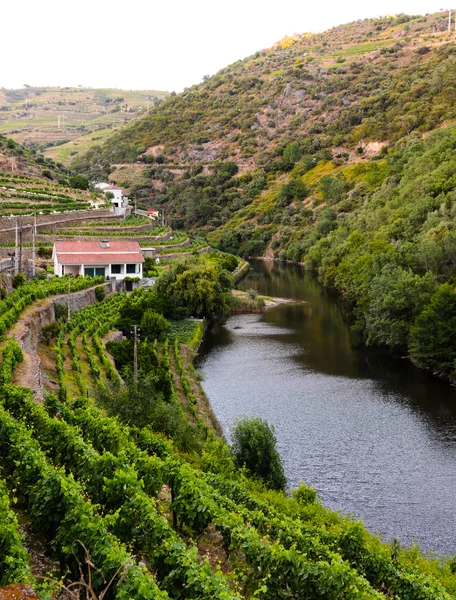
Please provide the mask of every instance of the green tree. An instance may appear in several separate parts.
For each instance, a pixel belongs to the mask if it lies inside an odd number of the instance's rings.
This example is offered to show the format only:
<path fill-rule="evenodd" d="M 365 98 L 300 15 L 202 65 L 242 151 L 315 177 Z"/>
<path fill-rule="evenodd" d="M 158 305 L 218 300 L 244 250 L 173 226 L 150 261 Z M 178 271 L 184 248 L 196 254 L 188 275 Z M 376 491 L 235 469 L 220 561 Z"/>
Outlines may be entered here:
<path fill-rule="evenodd" d="M 150 339 L 163 339 L 170 332 L 171 328 L 170 323 L 159 313 L 150 308 L 145 311 L 140 323 L 140 328 L 142 336 L 146 336 Z"/>
<path fill-rule="evenodd" d="M 284 158 L 289 162 L 294 164 L 300 159 L 301 155 L 301 150 L 298 143 L 294 142 L 289 142 L 285 147 L 283 153 Z"/>
<path fill-rule="evenodd" d="M 421 367 L 433 369 L 453 374 L 456 372 L 455 366 L 456 356 L 456 296 L 450 284 L 442 284 L 432 297 L 429 304 L 418 317 L 411 329 L 410 346 L 410 357 L 415 364 Z"/>
<path fill-rule="evenodd" d="M 405 270 L 395 265 L 387 264 L 373 280 L 370 289 L 370 297 L 369 308 L 366 315 L 366 328 L 368 336 L 367 344 L 385 344 L 391 346 L 407 346 L 411 325 L 429 301 L 435 289 L 436 283 L 435 277 L 431 273 L 427 273 L 422 277 L 414 273 L 409 269 Z"/>
<path fill-rule="evenodd" d="M 229 311 L 230 301 L 230 291 L 233 285 L 233 281 L 231 275 L 217 263 L 213 262 L 209 257 L 200 256 L 178 262 L 160 276 L 155 287 L 157 294 L 161 296 L 166 307 L 166 314 L 181 317 L 187 316 L 204 317 L 212 317 L 225 314 Z"/>
<path fill-rule="evenodd" d="M 81 175 L 73 175 L 75 176 L 70 176 L 68 180 L 69 181 L 69 185 L 74 189 L 80 189 L 85 190 L 89 188 L 89 180 L 85 177 Z"/>
<path fill-rule="evenodd" d="M 245 466 L 252 474 L 260 478 L 270 487 L 277 490 L 285 490 L 286 480 L 280 456 L 276 448 L 277 442 L 274 433 L 274 427 L 259 417 L 243 417 L 236 420 L 231 433 L 232 441 L 232 451 L 236 462 L 239 467 Z"/>

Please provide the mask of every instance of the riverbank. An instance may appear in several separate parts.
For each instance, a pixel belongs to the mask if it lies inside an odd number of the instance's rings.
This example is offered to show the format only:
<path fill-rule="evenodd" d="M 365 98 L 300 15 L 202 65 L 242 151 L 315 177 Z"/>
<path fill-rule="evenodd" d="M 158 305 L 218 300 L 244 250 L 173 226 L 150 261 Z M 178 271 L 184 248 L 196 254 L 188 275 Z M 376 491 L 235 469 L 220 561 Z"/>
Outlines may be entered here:
<path fill-rule="evenodd" d="M 228 433 L 236 419 L 246 414 L 259 416 L 274 425 L 289 485 L 295 488 L 302 479 L 317 489 L 325 504 L 334 509 L 361 517 L 370 530 L 383 533 L 386 539 L 397 538 L 406 546 L 418 541 L 424 550 L 432 549 L 442 554 L 454 554 L 456 529 L 452 515 L 454 511 L 456 394 L 454 388 L 384 351 L 353 347 L 349 327 L 341 302 L 326 292 L 311 274 L 296 266 L 269 261 L 253 261 L 249 274 L 239 285 L 243 290 L 256 289 L 261 296 L 269 298 L 294 298 L 298 303 L 286 303 L 257 314 L 237 314 L 207 329 L 197 366 L 203 374 L 203 387 L 224 430 Z"/>
<path fill-rule="evenodd" d="M 257 294 L 255 290 L 241 291 L 243 290 L 232 290 L 233 303 L 231 310 L 231 314 L 241 314 L 260 313 L 270 308 L 283 304 L 287 304 L 296 303 L 296 300 L 276 297 L 265 296 Z"/>

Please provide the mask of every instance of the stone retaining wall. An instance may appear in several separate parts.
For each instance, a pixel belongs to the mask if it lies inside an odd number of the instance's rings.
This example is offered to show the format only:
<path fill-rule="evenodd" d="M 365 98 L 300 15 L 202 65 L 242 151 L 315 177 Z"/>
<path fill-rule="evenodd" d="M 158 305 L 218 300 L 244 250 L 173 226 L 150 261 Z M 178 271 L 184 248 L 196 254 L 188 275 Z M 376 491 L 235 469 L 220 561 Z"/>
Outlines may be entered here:
<path fill-rule="evenodd" d="M 61 213 L 46 215 L 37 215 L 37 228 L 46 227 L 53 227 L 57 225 L 68 224 L 73 222 L 78 223 L 82 221 L 92 221 L 98 219 L 120 218 L 113 213 L 113 209 L 99 209 Z M 15 230 L 17 217 L 0 217 L 0 242 L 13 241 L 15 238 Z M 31 241 L 31 228 L 34 222 L 34 216 L 27 216 L 22 218 L 23 238 L 23 242 Z"/>

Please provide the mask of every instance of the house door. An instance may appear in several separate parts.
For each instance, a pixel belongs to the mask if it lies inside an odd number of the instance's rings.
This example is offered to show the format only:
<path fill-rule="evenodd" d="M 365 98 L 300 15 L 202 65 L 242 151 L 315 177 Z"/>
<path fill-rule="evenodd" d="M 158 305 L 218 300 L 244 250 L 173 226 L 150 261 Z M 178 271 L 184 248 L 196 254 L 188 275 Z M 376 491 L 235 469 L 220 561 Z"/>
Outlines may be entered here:
<path fill-rule="evenodd" d="M 133 289 L 133 282 L 131 281 L 125 281 L 125 286 L 126 291 L 132 291 Z"/>

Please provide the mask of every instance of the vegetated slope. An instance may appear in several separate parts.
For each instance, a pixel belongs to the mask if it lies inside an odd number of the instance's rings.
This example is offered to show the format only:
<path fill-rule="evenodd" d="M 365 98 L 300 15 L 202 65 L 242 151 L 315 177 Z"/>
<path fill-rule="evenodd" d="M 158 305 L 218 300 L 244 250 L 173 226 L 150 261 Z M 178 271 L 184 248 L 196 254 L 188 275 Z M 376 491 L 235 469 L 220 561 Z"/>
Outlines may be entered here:
<path fill-rule="evenodd" d="M 2 534 L 0 546 L 0 585 L 23 582 L 36 586 L 36 564 L 30 565 L 14 510 L 21 508 L 21 521 L 41 539 L 58 572 L 59 566 L 67 583 L 84 580 L 94 596 L 101 596 L 111 580 L 109 597 L 121 599 L 262 598 L 270 600 L 304 597 L 323 600 L 401 598 L 413 600 L 449 600 L 455 592 L 454 560 L 425 559 L 416 548 L 409 550 L 388 544 L 367 533 L 362 525 L 322 507 L 311 488 L 301 485 L 291 498 L 265 487 L 236 468 L 228 447 L 209 432 L 197 408 L 189 369 L 182 359 L 185 349 L 181 326 L 173 332 L 162 315 L 182 311 L 175 277 L 179 272 L 186 296 L 207 315 L 215 308 L 212 276 L 223 287 L 216 293 L 221 302 L 228 292 L 227 274 L 216 265 L 234 267 L 233 257 L 215 256 L 179 264 L 155 290 L 113 295 L 72 315 L 70 323 L 62 319 L 46 327 L 48 367 L 58 380 L 57 395 L 50 394 L 42 404 L 35 402 L 29 389 L 14 386 L 16 369 L 22 360 L 22 352 L 14 339 L 3 340 L 0 373 L 0 523 Z M 116 324 L 130 339 L 117 343 L 116 364 L 123 365 L 124 386 L 105 350 L 102 337 Z M 133 381 L 131 325 L 140 315 L 142 331 L 157 332 L 138 344 L 139 383 Z M 46 282 L 33 282 L 36 298 Z M 202 328 L 194 321 L 179 321 L 194 330 Z M 18 308 L 5 327 L 10 327 L 22 311 Z M 176 396 L 177 387 L 185 392 L 182 406 Z M 48 595 L 57 595 L 46 580 Z M 183 411 L 192 417 L 187 422 Z"/>
<path fill-rule="evenodd" d="M 139 91 L 112 89 L 99 89 L 79 87 L 36 87 L 26 86 L 21 89 L 0 89 L 0 132 L 8 135 L 17 141 L 41 149 L 54 146 L 60 146 L 48 152 L 52 157 L 63 162 L 91 143 L 104 138 L 113 129 L 130 122 L 166 97 L 167 92 L 149 90 Z"/>
<path fill-rule="evenodd" d="M 93 192 L 88 192 L 89 183 L 87 179 L 70 171 L 61 164 L 45 157 L 34 149 L 29 149 L 19 144 L 13 140 L 0 135 L 0 217 L 6 216 L 30 214 L 35 210 L 40 214 L 48 214 L 52 212 L 64 212 L 91 208 L 105 203 L 105 199 L 98 189 Z M 4 221 L 1 225 L 8 226 L 8 222 Z"/>
<path fill-rule="evenodd" d="M 269 167 L 276 151 L 280 156 L 287 141 L 299 141 L 303 153 L 346 145 L 354 150 L 361 140 L 385 141 L 399 138 L 415 129 L 428 130 L 454 115 L 451 100 L 453 96 L 452 81 L 444 77 L 451 71 L 453 45 L 448 46 L 448 36 L 442 33 L 446 26 L 444 14 L 413 18 L 404 16 L 351 23 L 317 35 L 306 34 L 285 39 L 274 47 L 227 67 L 203 83 L 170 98 L 147 116 L 110 138 L 99 150 L 101 164 L 121 162 L 154 146 L 165 145 L 165 155 L 179 162 L 210 162 L 216 159 L 232 159 L 245 171 L 257 167 Z"/>
<path fill-rule="evenodd" d="M 210 242 L 229 252 L 301 261 L 317 269 L 323 284 L 344 295 L 356 315 L 355 326 L 367 343 L 393 346 L 409 354 L 415 363 L 451 377 L 456 377 L 456 338 L 452 332 L 456 314 L 451 287 L 455 277 L 454 140 L 456 61 L 455 32 L 447 32 L 446 13 L 420 17 L 399 17 L 360 21 L 332 29 L 324 34 L 295 36 L 223 70 L 200 85 L 166 101 L 151 114 L 116 135 L 78 161 L 78 169 L 94 174 L 131 157 L 147 163 L 139 174 L 128 170 L 128 166 L 119 164 L 111 175 L 114 179 L 126 170 L 132 196 L 164 206 L 175 227 L 205 229 Z M 433 334 L 432 322 L 442 323 L 437 339 Z"/>

